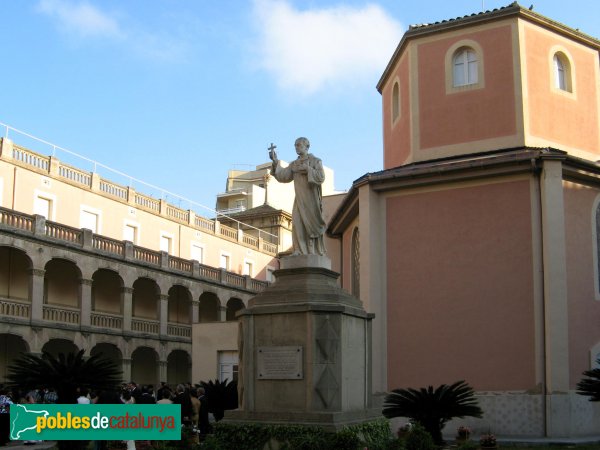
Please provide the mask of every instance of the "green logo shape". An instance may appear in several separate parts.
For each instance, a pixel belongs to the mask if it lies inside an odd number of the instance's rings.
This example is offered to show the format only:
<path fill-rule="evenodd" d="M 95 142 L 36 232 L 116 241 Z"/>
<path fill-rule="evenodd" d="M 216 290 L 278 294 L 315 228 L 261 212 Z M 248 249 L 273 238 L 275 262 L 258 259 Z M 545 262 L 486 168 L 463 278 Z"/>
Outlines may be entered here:
<path fill-rule="evenodd" d="M 134 404 L 116 405 L 75 404 L 71 405 L 43 404 L 13 404 L 10 410 L 10 440 L 181 440 L 181 411 L 179 404 L 166 404 L 138 405 Z"/>

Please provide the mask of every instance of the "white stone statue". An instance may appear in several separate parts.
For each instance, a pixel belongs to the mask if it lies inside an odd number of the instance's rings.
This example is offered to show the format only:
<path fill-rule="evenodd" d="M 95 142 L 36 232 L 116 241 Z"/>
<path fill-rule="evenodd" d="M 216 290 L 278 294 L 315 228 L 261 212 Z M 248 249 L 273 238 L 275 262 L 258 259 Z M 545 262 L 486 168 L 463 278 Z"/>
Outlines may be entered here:
<path fill-rule="evenodd" d="M 294 181 L 295 197 L 292 214 L 292 223 L 293 255 L 306 255 L 310 254 L 325 255 L 323 239 L 325 228 L 325 222 L 322 215 L 322 197 L 321 184 L 326 180 L 321 160 L 308 152 L 310 145 L 309 140 L 303 136 L 295 140 L 295 147 L 298 158 L 290 163 L 288 167 L 282 167 L 275 151 L 275 147 L 272 143 L 269 149 L 269 156 L 273 163 L 271 172 L 277 181 L 284 183 Z"/>

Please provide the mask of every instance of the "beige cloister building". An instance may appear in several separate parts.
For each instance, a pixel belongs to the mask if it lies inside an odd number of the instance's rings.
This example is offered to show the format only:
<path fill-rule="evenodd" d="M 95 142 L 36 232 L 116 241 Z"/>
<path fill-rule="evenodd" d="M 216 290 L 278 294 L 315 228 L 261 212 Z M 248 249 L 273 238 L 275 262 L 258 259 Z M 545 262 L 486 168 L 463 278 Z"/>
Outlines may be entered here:
<path fill-rule="evenodd" d="M 218 378 L 235 378 L 237 363 L 236 338 L 215 340 L 209 347 L 202 343 L 202 335 L 213 336 L 213 329 L 226 328 L 251 296 L 265 287 L 267 278 L 278 266 L 275 256 L 280 249 L 265 232 L 245 233 L 235 221 L 232 228 L 200 216 L 111 181 L 19 146 L 5 138 L 0 140 L 0 382 L 5 379 L 8 364 L 22 352 L 62 352 L 83 348 L 88 355 L 102 352 L 122 365 L 124 379 L 144 383 L 197 381 Z M 192 351 L 192 326 L 198 322 L 199 344 Z"/>

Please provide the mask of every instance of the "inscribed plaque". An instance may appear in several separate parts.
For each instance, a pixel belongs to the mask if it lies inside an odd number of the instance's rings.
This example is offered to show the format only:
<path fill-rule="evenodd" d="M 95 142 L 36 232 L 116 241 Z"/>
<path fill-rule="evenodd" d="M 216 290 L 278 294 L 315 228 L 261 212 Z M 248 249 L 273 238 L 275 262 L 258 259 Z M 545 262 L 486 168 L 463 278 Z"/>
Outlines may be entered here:
<path fill-rule="evenodd" d="M 273 347 L 258 347 L 257 354 L 257 367 L 258 371 L 257 376 L 258 379 L 303 379 L 303 348 L 300 346 L 275 346 Z"/>

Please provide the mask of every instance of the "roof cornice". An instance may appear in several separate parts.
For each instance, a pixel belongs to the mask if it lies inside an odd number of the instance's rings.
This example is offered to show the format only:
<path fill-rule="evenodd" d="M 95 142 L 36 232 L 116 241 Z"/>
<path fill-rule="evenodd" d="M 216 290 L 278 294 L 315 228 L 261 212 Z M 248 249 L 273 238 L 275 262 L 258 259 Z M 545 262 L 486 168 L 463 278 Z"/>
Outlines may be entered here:
<path fill-rule="evenodd" d="M 452 183 L 497 177 L 540 172 L 544 161 L 551 160 L 563 161 L 563 172 L 566 179 L 575 179 L 600 185 L 600 165 L 589 161 L 571 157 L 565 151 L 549 148 L 538 148 L 520 147 L 477 154 L 416 163 L 366 174 L 356 180 L 349 191 L 347 196 L 339 206 L 329 223 L 327 231 L 330 236 L 338 238 L 359 213 L 359 189 L 367 185 L 373 192 L 380 192 L 429 186 L 445 183 Z"/>
<path fill-rule="evenodd" d="M 542 15 L 513 2 L 508 6 L 496 9 L 429 24 L 417 25 L 411 25 L 408 30 L 403 36 L 376 86 L 377 90 L 381 93 L 383 85 L 387 80 L 396 62 L 405 48 L 411 40 L 432 34 L 444 32 L 458 28 L 467 27 L 483 23 L 501 20 L 510 17 L 517 17 L 537 24 L 552 31 L 580 42 L 595 49 L 600 51 L 600 41 L 595 38 Z"/>

